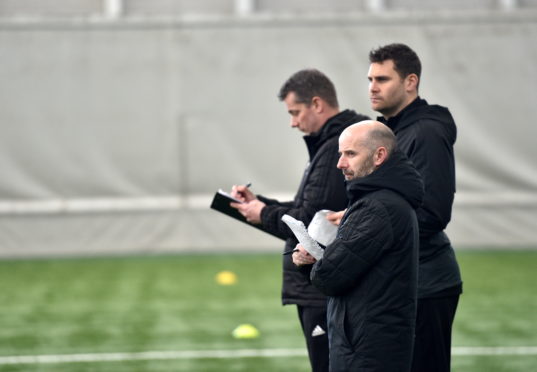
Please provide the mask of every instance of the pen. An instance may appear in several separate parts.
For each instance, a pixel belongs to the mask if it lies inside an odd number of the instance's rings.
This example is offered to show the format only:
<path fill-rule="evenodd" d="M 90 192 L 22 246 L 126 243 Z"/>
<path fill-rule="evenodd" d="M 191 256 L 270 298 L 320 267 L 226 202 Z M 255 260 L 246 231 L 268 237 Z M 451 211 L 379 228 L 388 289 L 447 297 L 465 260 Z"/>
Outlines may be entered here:
<path fill-rule="evenodd" d="M 295 249 L 288 251 L 284 252 L 283 255 L 289 255 L 299 251 L 299 249 L 295 248 Z"/>
<path fill-rule="evenodd" d="M 251 187 L 252 183 L 253 182 L 249 182 L 244 186 L 247 188 Z"/>

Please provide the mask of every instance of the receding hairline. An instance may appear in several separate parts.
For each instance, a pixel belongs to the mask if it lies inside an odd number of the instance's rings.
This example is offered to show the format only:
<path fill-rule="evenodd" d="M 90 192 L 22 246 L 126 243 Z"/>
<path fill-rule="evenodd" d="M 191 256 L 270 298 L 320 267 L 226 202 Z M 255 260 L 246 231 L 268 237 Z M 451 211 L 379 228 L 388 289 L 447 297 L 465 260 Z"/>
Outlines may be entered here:
<path fill-rule="evenodd" d="M 352 136 L 359 130 L 365 130 L 364 136 L 361 141 L 361 144 L 374 151 L 379 147 L 385 147 L 388 151 L 389 154 L 396 148 L 396 137 L 390 128 L 381 122 L 373 120 L 365 120 L 360 122 L 352 124 L 341 133 L 341 137 L 346 136 Z"/>

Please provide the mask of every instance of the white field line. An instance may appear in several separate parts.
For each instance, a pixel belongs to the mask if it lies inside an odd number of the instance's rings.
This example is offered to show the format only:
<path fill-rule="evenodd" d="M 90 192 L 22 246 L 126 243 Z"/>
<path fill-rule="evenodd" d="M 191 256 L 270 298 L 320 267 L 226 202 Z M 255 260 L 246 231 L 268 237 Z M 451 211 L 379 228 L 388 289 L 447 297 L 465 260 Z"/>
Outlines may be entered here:
<path fill-rule="evenodd" d="M 537 355 L 537 346 L 519 346 L 515 347 L 452 347 L 452 354 L 461 356 L 472 355 L 480 356 L 495 355 Z"/>
<path fill-rule="evenodd" d="M 5 364 L 28 364 L 51 363 L 93 362 L 106 362 L 121 361 L 144 360 L 186 359 L 223 358 L 269 357 L 307 356 L 305 349 L 243 349 L 241 350 L 206 350 L 178 351 L 158 351 L 136 352 L 114 353 L 65 354 L 61 355 L 45 355 L 11 356 L 0 357 L 0 365 Z"/>
<path fill-rule="evenodd" d="M 206 350 L 178 351 L 158 351 L 136 352 L 114 353 L 91 353 L 79 354 L 45 355 L 7 356 L 0 357 L 0 365 L 36 364 L 55 363 L 102 362 L 132 361 L 139 360 L 171 360 L 175 359 L 238 358 L 261 357 L 282 357 L 307 356 L 306 349 L 243 349 L 241 350 Z M 459 356 L 484 356 L 507 355 L 537 355 L 537 346 L 520 347 L 454 347 L 451 354 Z"/>

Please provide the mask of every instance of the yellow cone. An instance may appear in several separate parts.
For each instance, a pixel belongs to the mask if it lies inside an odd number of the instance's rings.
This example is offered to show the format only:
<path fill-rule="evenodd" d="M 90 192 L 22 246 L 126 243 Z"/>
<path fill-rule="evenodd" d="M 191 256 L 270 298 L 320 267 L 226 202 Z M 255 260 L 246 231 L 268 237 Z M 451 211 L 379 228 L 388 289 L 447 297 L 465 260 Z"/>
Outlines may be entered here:
<path fill-rule="evenodd" d="M 228 271 L 222 271 L 217 274 L 215 280 L 216 278 L 217 283 L 221 285 L 232 285 L 236 284 L 237 280 L 237 276 L 234 272 Z"/>
<path fill-rule="evenodd" d="M 241 339 L 250 339 L 257 338 L 260 336 L 260 332 L 253 326 L 250 324 L 241 324 L 236 328 L 232 331 L 232 335 L 234 338 Z"/>

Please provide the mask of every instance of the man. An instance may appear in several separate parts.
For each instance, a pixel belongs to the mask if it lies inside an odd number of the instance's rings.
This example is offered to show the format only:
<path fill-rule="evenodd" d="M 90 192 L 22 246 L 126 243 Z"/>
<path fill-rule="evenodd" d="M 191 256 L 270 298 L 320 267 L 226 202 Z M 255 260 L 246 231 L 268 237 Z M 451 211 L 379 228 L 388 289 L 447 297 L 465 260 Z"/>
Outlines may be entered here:
<path fill-rule="evenodd" d="M 291 251 L 298 242 L 281 218 L 285 213 L 307 224 L 310 222 L 316 212 L 321 209 L 338 210 L 345 208 L 347 201 L 343 176 L 337 169 L 337 143 L 339 134 L 349 125 L 368 118 L 350 110 L 340 111 L 334 85 L 323 73 L 314 69 L 305 69 L 297 72 L 288 79 L 280 89 L 279 99 L 284 102 L 291 117 L 290 125 L 305 133 L 304 139 L 309 153 L 309 163 L 304 172 L 301 183 L 293 201 L 282 202 L 264 197 L 254 195 L 246 186 L 233 186 L 232 195 L 246 202 L 242 204 L 232 204 L 252 223 L 260 224 L 264 230 L 271 232 L 286 240 L 284 251 Z M 312 371 L 328 371 L 328 342 L 326 332 L 326 297 L 311 285 L 307 276 L 293 264 L 290 255 L 283 255 L 283 274 L 282 301 L 284 305 L 295 304 L 306 341 Z"/>
<path fill-rule="evenodd" d="M 421 63 L 415 52 L 404 44 L 390 44 L 371 51 L 369 55 L 370 65 L 368 74 L 370 99 L 372 108 L 383 116 L 377 119 L 384 123 L 393 130 L 397 138 L 399 149 L 405 153 L 420 173 L 424 181 L 425 195 L 423 203 L 417 211 L 420 234 L 420 252 L 419 261 L 418 304 L 415 347 L 412 372 L 450 372 L 451 342 L 452 325 L 462 287 L 460 272 L 453 248 L 444 230 L 450 220 L 455 190 L 455 168 L 453 147 L 456 137 L 456 127 L 453 119 L 447 108 L 436 105 L 430 105 L 418 96 L 421 68 Z"/>
<path fill-rule="evenodd" d="M 395 137 L 391 130 L 382 123 L 374 121 L 364 121 L 344 129 L 339 140 L 339 160 L 337 167 L 342 170 L 346 180 L 349 205 L 338 229 L 336 240 L 327 246 L 322 259 L 315 263 L 311 272 L 311 281 L 319 290 L 328 296 L 328 329 L 330 348 L 330 372 L 362 371 L 367 372 L 409 372 L 411 366 L 416 314 L 419 237 L 417 218 L 414 209 L 418 207 L 423 197 L 423 184 L 417 171 L 404 154 L 395 150 Z M 294 263 L 298 265 L 307 264 L 314 260 L 299 243 L 293 257 Z"/>

